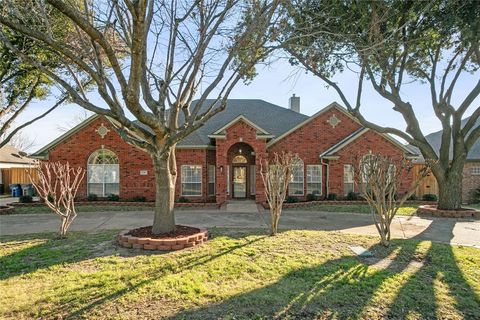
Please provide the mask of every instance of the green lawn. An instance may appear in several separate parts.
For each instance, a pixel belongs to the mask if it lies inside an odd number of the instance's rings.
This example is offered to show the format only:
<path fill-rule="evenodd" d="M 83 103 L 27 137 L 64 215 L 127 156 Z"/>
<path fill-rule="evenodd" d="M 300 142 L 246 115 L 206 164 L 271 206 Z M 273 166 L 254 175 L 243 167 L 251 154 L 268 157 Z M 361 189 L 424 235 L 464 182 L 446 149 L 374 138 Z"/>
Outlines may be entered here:
<path fill-rule="evenodd" d="M 157 254 L 118 248 L 113 241 L 116 232 L 106 231 L 95 233 L 71 233 L 67 240 L 52 240 L 53 234 L 2 237 L 0 248 L 0 319 L 79 319 L 148 319 L 152 318 L 191 319 L 383 319 L 480 319 L 480 249 L 451 246 L 423 241 L 395 240 L 388 249 L 376 245 L 377 238 L 348 235 L 341 233 L 310 231 L 289 231 L 280 233 L 277 237 L 265 237 L 261 231 L 227 229 L 211 230 L 212 239 L 202 246 L 178 252 Z M 348 245 L 361 245 L 370 249 L 376 258 L 359 259 L 349 250 Z"/>
<path fill-rule="evenodd" d="M 312 211 L 334 212 L 347 213 L 370 213 L 370 207 L 366 204 L 339 205 L 331 204 L 317 204 L 303 207 L 290 208 L 287 210 Z M 401 207 L 397 213 L 399 215 L 411 216 L 417 211 L 418 205 L 413 204 L 409 204 Z"/>
<path fill-rule="evenodd" d="M 94 212 L 117 211 L 153 211 L 153 206 L 141 206 L 129 205 L 123 206 L 107 205 L 99 203 L 98 205 L 80 205 L 76 206 L 77 212 Z M 26 207 L 19 206 L 15 207 L 15 214 L 22 214 L 45 213 L 51 213 L 52 211 L 46 206 L 32 206 L 31 207 L 25 206 Z"/>

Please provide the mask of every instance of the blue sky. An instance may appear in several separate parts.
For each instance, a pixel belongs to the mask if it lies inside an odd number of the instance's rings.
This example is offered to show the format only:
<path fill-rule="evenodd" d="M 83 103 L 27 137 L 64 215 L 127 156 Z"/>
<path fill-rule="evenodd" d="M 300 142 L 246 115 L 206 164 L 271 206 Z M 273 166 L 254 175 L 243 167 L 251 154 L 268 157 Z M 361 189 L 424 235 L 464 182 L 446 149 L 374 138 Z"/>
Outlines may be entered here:
<path fill-rule="evenodd" d="M 295 67 L 290 66 L 286 60 L 277 60 L 269 65 L 258 67 L 259 74 L 249 85 L 239 84 L 229 98 L 262 99 L 283 107 L 288 107 L 288 99 L 293 94 L 301 97 L 301 112 L 307 115 L 312 115 L 335 100 L 343 105 L 335 90 L 331 88 L 326 88 L 320 79 Z M 47 144 L 63 133 L 58 130 L 59 125 L 64 126 L 71 122 L 75 116 L 84 113 L 81 108 L 72 104 L 62 106 L 43 119 L 37 122 L 24 130 L 24 134 L 35 141 L 35 145 L 28 151 L 32 152 Z M 381 125 L 391 126 L 401 129 L 405 129 L 405 124 L 399 114 L 391 109 L 391 104 L 379 96 L 368 84 L 364 89 L 362 105 L 362 111 L 367 119 Z M 429 88 L 421 83 L 415 82 L 403 87 L 402 94 L 404 99 L 411 102 L 416 112 L 424 133 L 430 133 L 440 129 L 440 124 L 434 115 L 431 108 Z M 344 90 L 348 97 L 352 102 L 356 93 L 356 74 L 348 71 L 334 78 Z M 467 94 L 473 85 L 473 80 L 477 81 L 478 75 L 464 75 L 457 84 L 456 95 L 454 99 L 454 103 Z M 22 116 L 19 123 L 37 114 L 51 105 L 52 101 L 44 100 L 33 104 Z M 478 106 L 478 100 L 474 106 Z"/>

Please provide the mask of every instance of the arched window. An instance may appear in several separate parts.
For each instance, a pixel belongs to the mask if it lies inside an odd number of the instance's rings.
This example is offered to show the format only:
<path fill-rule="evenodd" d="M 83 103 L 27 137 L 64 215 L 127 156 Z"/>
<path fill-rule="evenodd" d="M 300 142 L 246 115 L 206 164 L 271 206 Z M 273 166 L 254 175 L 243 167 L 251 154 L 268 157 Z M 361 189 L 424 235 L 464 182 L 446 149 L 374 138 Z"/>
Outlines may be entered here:
<path fill-rule="evenodd" d="M 298 159 L 292 169 L 292 175 L 291 180 L 288 187 L 288 194 L 292 196 L 303 196 L 304 194 L 304 162 L 300 159 Z"/>
<path fill-rule="evenodd" d="M 246 160 L 245 156 L 241 155 L 238 155 L 234 157 L 232 161 L 233 164 L 241 164 L 248 163 L 247 158 Z"/>
<path fill-rule="evenodd" d="M 115 153 L 106 149 L 100 149 L 91 154 L 88 160 L 87 170 L 88 174 L 88 182 L 87 193 L 96 195 L 100 197 L 105 197 L 109 195 L 119 195 L 119 160 Z"/>

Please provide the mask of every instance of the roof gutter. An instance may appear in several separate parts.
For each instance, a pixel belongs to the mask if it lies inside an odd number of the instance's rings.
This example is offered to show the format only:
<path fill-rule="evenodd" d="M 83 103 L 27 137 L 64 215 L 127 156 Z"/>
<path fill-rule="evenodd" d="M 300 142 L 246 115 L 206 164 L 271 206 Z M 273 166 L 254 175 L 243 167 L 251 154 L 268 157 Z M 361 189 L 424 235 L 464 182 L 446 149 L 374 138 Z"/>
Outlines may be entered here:
<path fill-rule="evenodd" d="M 328 197 L 329 191 L 329 164 L 328 162 L 324 162 L 324 159 L 321 155 L 320 157 L 320 161 L 322 165 L 326 166 L 326 195 L 324 196 Z"/>

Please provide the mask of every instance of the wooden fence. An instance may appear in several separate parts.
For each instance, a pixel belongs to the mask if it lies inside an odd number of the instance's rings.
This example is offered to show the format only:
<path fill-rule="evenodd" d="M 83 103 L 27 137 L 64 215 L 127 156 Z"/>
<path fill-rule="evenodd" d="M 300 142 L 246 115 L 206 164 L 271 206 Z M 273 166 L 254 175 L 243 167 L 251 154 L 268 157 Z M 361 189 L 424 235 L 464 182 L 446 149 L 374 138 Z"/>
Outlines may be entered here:
<path fill-rule="evenodd" d="M 20 168 L 7 168 L 1 169 L 2 177 L 2 183 L 4 184 L 5 188 L 5 192 L 9 192 L 9 185 L 12 184 L 28 184 L 32 183 L 27 173 L 28 168 L 22 168 L 24 167 Z M 34 175 L 36 179 L 36 175 L 34 174 Z"/>
<path fill-rule="evenodd" d="M 438 196 L 438 184 L 435 177 L 432 173 L 429 173 L 429 175 L 421 181 L 415 192 L 415 195 L 419 198 L 420 198 L 425 194 L 434 194 Z M 423 165 L 419 164 L 415 165 L 413 169 L 414 179 L 418 176 L 421 169 L 422 169 Z"/>

